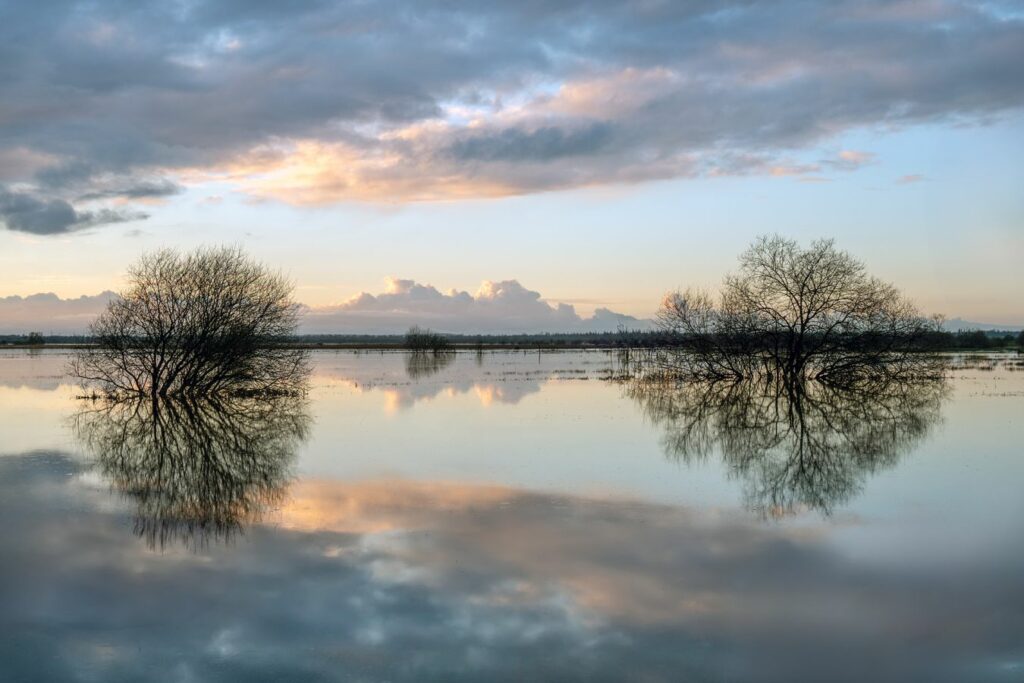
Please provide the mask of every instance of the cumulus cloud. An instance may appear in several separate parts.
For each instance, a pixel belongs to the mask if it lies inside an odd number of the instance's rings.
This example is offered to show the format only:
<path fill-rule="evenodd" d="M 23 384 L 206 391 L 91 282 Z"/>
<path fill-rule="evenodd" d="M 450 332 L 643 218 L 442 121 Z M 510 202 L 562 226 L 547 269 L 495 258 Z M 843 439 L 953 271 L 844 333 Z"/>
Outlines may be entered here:
<path fill-rule="evenodd" d="M 0 334 L 23 334 L 29 331 L 38 331 L 51 334 L 80 334 L 85 332 L 89 325 L 116 295 L 112 292 L 107 291 L 98 295 L 67 299 L 63 299 L 52 293 L 43 293 L 24 297 L 16 296 L 0 297 Z"/>
<path fill-rule="evenodd" d="M 337 306 L 304 309 L 300 332 L 314 334 L 402 334 L 412 325 L 427 326 L 440 331 L 456 333 L 513 333 L 614 331 L 621 327 L 632 329 L 646 328 L 651 322 L 598 307 L 590 317 L 581 317 L 571 304 L 550 304 L 542 300 L 540 293 L 527 289 L 515 280 L 497 282 L 485 281 L 475 294 L 452 289 L 447 292 L 406 279 L 388 278 L 385 292 L 375 295 L 364 292 Z M 33 330 L 56 334 L 82 334 L 116 294 L 108 291 L 95 296 L 85 296 L 75 299 L 63 299 L 52 293 L 0 298 L 0 334 L 20 334 Z"/>
<path fill-rule="evenodd" d="M 853 156 L 816 162 L 792 161 L 794 157 L 820 158 L 815 149 L 849 129 L 943 123 L 983 123 L 1024 105 L 1024 20 L 1011 3 L 928 0 L 748 3 L 741 0 L 662 2 L 461 3 L 400 0 L 370 3 L 173 3 L 143 0 L 126 11 L 122 3 L 67 0 L 61 3 L 20 3 L 0 9 L 0 139 L 0 176 L 8 194 L 30 192 L 41 204 L 39 219 L 5 218 L 7 227 L 51 234 L 89 223 L 73 217 L 86 212 L 94 224 L 107 218 L 93 204 L 152 200 L 174 194 L 180 185 L 219 178 L 250 194 L 297 203 L 326 203 L 347 200 L 399 201 L 506 195 L 598 184 L 729 173 L 773 173 L 808 176 L 854 169 L 871 159 Z"/>
<path fill-rule="evenodd" d="M 648 326 L 649 322 L 599 307 L 590 318 L 582 318 L 572 305 L 563 303 L 550 304 L 542 300 L 540 293 L 527 289 L 515 280 L 483 282 L 475 294 L 454 289 L 443 292 L 432 286 L 405 279 L 389 278 L 385 292 L 375 295 L 364 292 L 337 306 L 307 310 L 303 323 L 303 331 L 321 333 L 403 333 L 412 325 L 426 326 L 442 331 L 456 333 L 507 333 L 613 331 L 620 326 L 632 329 Z"/>

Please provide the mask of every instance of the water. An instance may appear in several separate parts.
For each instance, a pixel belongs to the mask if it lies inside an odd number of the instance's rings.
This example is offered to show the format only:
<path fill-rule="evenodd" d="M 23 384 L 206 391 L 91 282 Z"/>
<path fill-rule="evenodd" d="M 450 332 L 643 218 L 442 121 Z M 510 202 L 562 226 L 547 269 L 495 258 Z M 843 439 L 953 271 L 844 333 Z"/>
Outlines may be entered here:
<path fill-rule="evenodd" d="M 309 400 L 278 405 L 253 402 L 178 416 L 162 413 L 155 431 L 151 415 L 103 411 L 76 398 L 58 353 L 0 352 L 0 681 L 462 680 L 829 681 L 853 680 L 1024 681 L 1024 366 L 1016 356 L 961 359 L 942 385 L 887 388 L 857 396 L 816 393 L 796 399 L 749 394 L 717 396 L 639 392 L 613 380 L 616 359 L 602 352 L 461 354 L 436 361 L 393 353 L 317 353 Z"/>

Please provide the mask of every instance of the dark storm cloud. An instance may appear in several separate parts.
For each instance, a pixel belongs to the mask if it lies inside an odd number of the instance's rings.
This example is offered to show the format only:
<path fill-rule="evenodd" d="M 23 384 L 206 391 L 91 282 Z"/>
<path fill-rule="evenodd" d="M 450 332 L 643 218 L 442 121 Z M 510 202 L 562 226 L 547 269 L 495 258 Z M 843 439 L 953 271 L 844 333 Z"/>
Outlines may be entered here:
<path fill-rule="evenodd" d="M 372 3 L 293 2 L 66 2 L 0 5 L 0 160 L 29 149 L 44 165 L 14 178 L 46 195 L 41 201 L 88 202 L 169 195 L 137 188 L 171 188 L 181 174 L 225 171 L 247 191 L 292 201 L 330 202 L 345 199 L 408 199 L 501 194 L 719 172 L 740 158 L 780 158 L 853 128 L 937 122 L 978 123 L 1019 108 L 1024 98 L 1024 22 L 1011 4 L 923 0 L 886 2 L 785 0 L 776 3 L 640 1 L 630 2 L 494 3 L 394 0 Z M 311 159 L 290 157 L 300 141 L 316 141 L 313 157 L 326 168 L 303 174 L 302 186 L 245 183 L 261 171 L 282 171 Z M 78 207 L 52 204 L 34 232 L 59 232 Z M 770 163 L 737 172 L 762 172 Z"/>

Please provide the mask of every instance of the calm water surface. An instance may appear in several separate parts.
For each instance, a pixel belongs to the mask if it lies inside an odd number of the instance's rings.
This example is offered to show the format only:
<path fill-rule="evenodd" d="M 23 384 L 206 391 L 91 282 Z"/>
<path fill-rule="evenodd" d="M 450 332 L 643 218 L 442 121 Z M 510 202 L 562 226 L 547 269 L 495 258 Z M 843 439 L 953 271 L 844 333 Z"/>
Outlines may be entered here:
<path fill-rule="evenodd" d="M 145 411 L 103 410 L 74 398 L 61 353 L 0 352 L 0 681 L 588 680 L 701 681 L 1024 681 L 1024 363 L 1016 356 L 958 359 L 946 383 L 849 394 L 811 393 L 803 397 L 639 391 L 612 380 L 615 358 L 603 353 L 470 353 L 437 360 L 396 353 L 317 353 L 309 400 L 217 406 L 154 417 Z"/>

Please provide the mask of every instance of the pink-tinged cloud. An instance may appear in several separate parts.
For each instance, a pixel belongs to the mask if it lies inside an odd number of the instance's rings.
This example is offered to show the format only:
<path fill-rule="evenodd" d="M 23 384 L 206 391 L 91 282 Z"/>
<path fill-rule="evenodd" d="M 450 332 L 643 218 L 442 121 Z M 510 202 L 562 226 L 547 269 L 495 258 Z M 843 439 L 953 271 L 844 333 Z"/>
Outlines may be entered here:
<path fill-rule="evenodd" d="M 712 165 L 703 170 L 709 177 L 763 175 L 780 178 L 785 177 L 793 178 L 801 182 L 826 182 L 831 179 L 821 174 L 831 173 L 852 172 L 877 161 L 877 155 L 871 152 L 854 150 L 842 150 L 837 153 L 812 162 L 795 160 L 791 158 L 765 154 L 735 153 L 725 153 L 718 155 Z"/>
<path fill-rule="evenodd" d="M 650 322 L 598 307 L 590 318 L 581 317 L 572 305 L 564 303 L 551 304 L 543 300 L 540 293 L 525 288 L 516 280 L 483 283 L 475 294 L 454 290 L 443 292 L 430 285 L 423 285 L 407 279 L 388 278 L 384 292 L 377 294 L 361 293 L 339 305 L 318 308 L 304 307 L 300 332 L 310 334 L 402 334 L 412 325 L 428 326 L 439 331 L 458 333 L 520 333 L 614 331 L 622 326 L 628 329 L 646 328 Z M 85 334 L 90 324 L 116 294 L 105 292 L 99 295 L 65 300 L 51 293 L 22 297 L 0 298 L 0 334 L 24 334 L 32 330 L 48 334 Z"/>
<path fill-rule="evenodd" d="M 850 171 L 857 170 L 862 167 L 876 162 L 878 156 L 872 152 L 856 150 L 842 150 L 832 158 L 821 161 L 823 165 L 837 170 Z"/>
<path fill-rule="evenodd" d="M 631 329 L 645 327 L 650 323 L 604 308 L 598 308 L 590 318 L 582 318 L 572 305 L 564 303 L 550 304 L 543 300 L 540 293 L 526 288 L 515 280 L 483 282 L 475 294 L 452 289 L 445 293 L 430 285 L 424 285 L 411 280 L 389 278 L 384 292 L 375 295 L 364 292 L 337 306 L 309 309 L 304 317 L 302 331 L 312 333 L 402 333 L 413 325 L 426 326 L 440 331 L 456 333 L 507 333 L 613 331 L 621 326 Z"/>
<path fill-rule="evenodd" d="M 386 6 L 368 3 L 231 3 L 222 6 L 138 0 L 127 14 L 117 2 L 72 2 L 61 13 L 44 3 L 18 3 L 0 23 L 4 73 L 31 77 L 1 79 L 0 117 L 7 133 L 0 140 L 0 225 L 33 234 L 54 234 L 146 217 L 122 206 L 169 198 L 188 185 L 219 181 L 254 198 L 309 205 L 351 201 L 400 202 L 489 197 L 661 179 L 740 174 L 818 176 L 831 171 L 854 170 L 874 160 L 868 153 L 850 149 L 821 160 L 821 154 L 850 131 L 949 124 L 982 124 L 1024 109 L 1024 22 L 1012 3 L 926 0 L 749 3 L 736 0 L 708 3 L 467 3 L 398 0 Z"/>
<path fill-rule="evenodd" d="M 110 300 L 117 296 L 113 292 L 107 291 L 98 295 L 81 297 L 72 299 L 63 299 L 52 293 L 37 294 L 26 297 L 14 296 L 0 297 L 0 334 L 24 334 L 34 330 L 46 334 L 82 334 L 87 330 L 89 325 L 105 308 Z"/>

